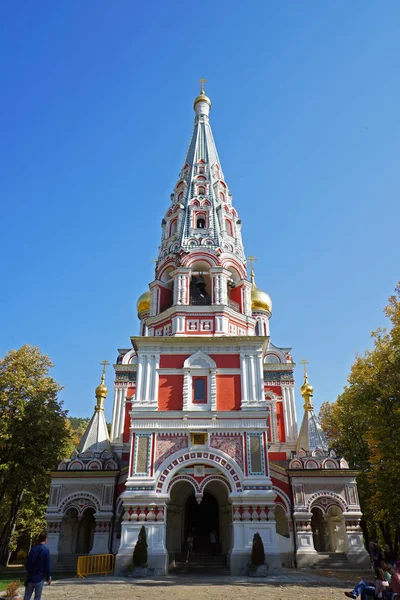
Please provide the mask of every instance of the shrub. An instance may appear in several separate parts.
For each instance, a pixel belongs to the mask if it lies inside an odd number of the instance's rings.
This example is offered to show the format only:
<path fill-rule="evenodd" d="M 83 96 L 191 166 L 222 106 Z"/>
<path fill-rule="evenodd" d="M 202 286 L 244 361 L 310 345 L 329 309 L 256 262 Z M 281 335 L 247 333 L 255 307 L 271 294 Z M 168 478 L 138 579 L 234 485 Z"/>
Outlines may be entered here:
<path fill-rule="evenodd" d="M 147 548 L 146 531 L 144 526 L 142 526 L 139 533 L 138 539 L 135 546 L 133 554 L 133 563 L 135 567 L 143 567 L 147 565 L 147 561 L 148 555 Z"/>
<path fill-rule="evenodd" d="M 260 533 L 255 533 L 253 539 L 252 547 L 251 562 L 255 567 L 265 564 L 265 554 L 264 549 L 263 542 L 259 534 Z"/>
<path fill-rule="evenodd" d="M 5 596 L 5 598 L 9 598 L 9 599 L 13 598 L 18 595 L 18 590 L 21 585 L 19 580 L 15 580 L 17 581 L 11 581 L 8 585 L 6 589 Z"/>

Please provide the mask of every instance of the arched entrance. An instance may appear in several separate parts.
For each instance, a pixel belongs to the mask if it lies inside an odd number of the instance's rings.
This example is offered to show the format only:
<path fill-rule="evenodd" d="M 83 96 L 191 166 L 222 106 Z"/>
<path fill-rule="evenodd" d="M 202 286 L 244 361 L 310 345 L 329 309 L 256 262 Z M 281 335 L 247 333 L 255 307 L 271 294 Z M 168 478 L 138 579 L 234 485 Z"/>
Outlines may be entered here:
<path fill-rule="evenodd" d="M 313 536 L 314 547 L 317 552 L 331 552 L 329 532 L 325 515 L 321 508 L 317 507 L 313 507 L 311 510 L 312 514 L 311 524 L 312 528 Z"/>
<path fill-rule="evenodd" d="M 219 524 L 219 504 L 217 499 L 210 492 L 205 492 L 199 503 L 197 500 L 194 493 L 190 495 L 185 504 L 185 540 L 190 531 L 195 538 L 194 547 L 195 552 L 207 552 L 209 548 L 209 537 L 211 532 L 215 531 L 219 542 L 218 532 L 220 531 Z M 220 548 L 220 544 L 218 544 L 218 551 Z"/>
<path fill-rule="evenodd" d="M 88 554 L 92 548 L 93 544 L 94 532 L 95 528 L 94 509 L 89 508 L 85 510 L 82 516 L 79 520 L 76 543 L 76 548 L 75 552 L 78 554 Z"/>
<path fill-rule="evenodd" d="M 190 530 L 195 528 L 196 540 L 194 549 L 198 552 L 207 552 L 211 550 L 208 545 L 209 533 L 215 528 L 218 541 L 218 552 L 224 555 L 229 553 L 232 543 L 232 509 L 228 495 L 228 489 L 225 484 L 219 481 L 210 481 L 206 486 L 202 494 L 196 496 L 193 485 L 188 481 L 178 480 L 170 489 L 170 499 L 167 510 L 166 545 L 169 556 L 170 563 L 174 560 L 178 560 L 185 552 L 187 536 Z M 197 500 L 202 500 L 199 504 Z"/>
<path fill-rule="evenodd" d="M 74 507 L 70 507 L 65 513 L 61 525 L 59 547 L 59 554 L 66 555 L 75 554 L 77 535 L 79 523 L 78 514 L 78 510 Z"/>

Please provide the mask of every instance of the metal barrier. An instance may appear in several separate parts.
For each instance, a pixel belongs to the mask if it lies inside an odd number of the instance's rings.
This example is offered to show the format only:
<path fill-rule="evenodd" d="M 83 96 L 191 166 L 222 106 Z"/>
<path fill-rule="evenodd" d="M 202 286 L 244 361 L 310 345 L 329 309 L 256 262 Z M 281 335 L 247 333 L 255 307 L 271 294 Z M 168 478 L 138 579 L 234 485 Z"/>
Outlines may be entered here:
<path fill-rule="evenodd" d="M 98 575 L 102 574 L 107 575 L 114 571 L 114 554 L 103 554 L 101 555 L 97 555 L 79 556 L 77 563 L 77 577 L 83 578 L 88 575 Z"/>

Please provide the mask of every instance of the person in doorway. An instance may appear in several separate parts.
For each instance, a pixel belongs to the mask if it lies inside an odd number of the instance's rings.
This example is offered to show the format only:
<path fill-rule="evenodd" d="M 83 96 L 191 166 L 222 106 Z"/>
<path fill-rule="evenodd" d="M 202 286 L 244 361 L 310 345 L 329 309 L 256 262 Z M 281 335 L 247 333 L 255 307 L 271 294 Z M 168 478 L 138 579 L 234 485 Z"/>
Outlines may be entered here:
<path fill-rule="evenodd" d="M 51 584 L 50 565 L 50 552 L 46 546 L 47 538 L 47 533 L 43 532 L 39 536 L 38 544 L 32 547 L 29 553 L 25 566 L 27 572 L 27 576 L 25 584 L 26 588 L 24 600 L 30 600 L 33 593 L 35 593 L 34 600 L 40 600 L 45 580 L 49 586 Z"/>
<path fill-rule="evenodd" d="M 214 556 L 216 555 L 217 543 L 217 534 L 214 528 L 209 535 L 209 542 L 212 556 Z"/>
<path fill-rule="evenodd" d="M 382 599 L 384 591 L 387 590 L 389 585 L 386 579 L 385 574 L 382 568 L 377 568 L 375 571 L 376 579 L 374 583 L 368 583 L 362 579 L 359 583 L 351 592 L 344 592 L 346 597 L 355 599 L 361 594 L 361 600 L 367 600 L 367 598 Z"/>
<path fill-rule="evenodd" d="M 187 563 L 190 561 L 193 555 L 194 540 L 193 536 L 191 532 L 189 532 L 187 539 L 187 544 L 186 563 Z"/>

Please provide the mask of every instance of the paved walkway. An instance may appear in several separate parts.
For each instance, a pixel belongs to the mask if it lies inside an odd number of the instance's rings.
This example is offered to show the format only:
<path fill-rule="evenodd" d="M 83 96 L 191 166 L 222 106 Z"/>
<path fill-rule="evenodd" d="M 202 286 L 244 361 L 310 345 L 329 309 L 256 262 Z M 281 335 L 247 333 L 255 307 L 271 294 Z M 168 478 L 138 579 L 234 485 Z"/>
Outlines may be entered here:
<path fill-rule="evenodd" d="M 184 577 L 170 577 L 147 580 L 134 580 L 122 578 L 88 578 L 84 580 L 59 580 L 44 589 L 43 600 L 134 600 L 244 600 L 296 600 L 301 599 L 344 600 L 344 591 L 359 580 L 359 575 L 353 572 L 341 572 L 318 574 L 309 571 L 285 570 L 281 575 L 260 579 L 241 577 L 205 577 L 200 576 Z"/>

